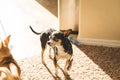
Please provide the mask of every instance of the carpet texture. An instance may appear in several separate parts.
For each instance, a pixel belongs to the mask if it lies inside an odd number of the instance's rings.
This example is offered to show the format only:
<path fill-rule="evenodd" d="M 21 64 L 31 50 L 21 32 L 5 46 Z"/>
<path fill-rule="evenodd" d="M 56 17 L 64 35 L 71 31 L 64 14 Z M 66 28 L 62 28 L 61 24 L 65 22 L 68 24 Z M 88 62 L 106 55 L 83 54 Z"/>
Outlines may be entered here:
<path fill-rule="evenodd" d="M 74 51 L 73 60 L 74 58 L 71 69 L 69 71 L 69 75 L 65 76 L 67 75 L 64 76 L 61 70 L 59 68 L 58 74 L 60 79 L 57 80 L 120 80 L 120 48 L 113 48 L 109 47 L 97 46 L 81 45 L 79 48 L 74 45 L 73 46 L 73 53 Z M 48 70 L 42 63 L 40 54 L 38 54 L 38 55 L 20 60 L 18 62 L 20 66 L 22 71 L 21 76 L 21 80 L 55 80 L 54 78 Z M 53 61 L 49 59 L 48 54 L 49 53 L 48 48 L 45 52 L 45 62 L 48 67 L 54 76 L 55 71 L 53 63 Z M 59 64 L 61 68 L 63 68 L 65 63 L 65 60 L 61 60 L 57 63 Z"/>

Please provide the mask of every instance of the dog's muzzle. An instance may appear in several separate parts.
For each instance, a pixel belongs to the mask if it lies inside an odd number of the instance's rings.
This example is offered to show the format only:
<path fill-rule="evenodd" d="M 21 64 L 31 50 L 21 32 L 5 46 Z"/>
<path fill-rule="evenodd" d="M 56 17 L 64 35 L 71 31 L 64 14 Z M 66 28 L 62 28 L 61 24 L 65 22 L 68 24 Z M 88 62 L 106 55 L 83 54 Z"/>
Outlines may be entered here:
<path fill-rule="evenodd" d="M 51 40 L 50 40 L 46 43 L 50 46 L 54 46 L 54 42 Z"/>

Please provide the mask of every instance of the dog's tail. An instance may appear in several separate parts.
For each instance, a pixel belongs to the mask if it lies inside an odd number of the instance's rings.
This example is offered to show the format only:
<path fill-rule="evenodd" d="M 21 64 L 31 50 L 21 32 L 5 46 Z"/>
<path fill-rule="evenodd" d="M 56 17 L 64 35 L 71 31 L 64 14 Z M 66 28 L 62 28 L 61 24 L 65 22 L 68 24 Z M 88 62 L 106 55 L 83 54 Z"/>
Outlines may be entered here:
<path fill-rule="evenodd" d="M 37 35 L 41 34 L 41 33 L 34 31 L 32 27 L 30 26 L 29 26 L 33 33 L 37 34 Z"/>
<path fill-rule="evenodd" d="M 6 74 L 6 78 L 9 80 L 13 80 L 13 78 L 11 72 L 9 71 L 10 70 L 5 67 L 0 67 L 0 73 L 2 73 L 2 72 Z M 1 76 L 2 78 L 2 75 Z"/>

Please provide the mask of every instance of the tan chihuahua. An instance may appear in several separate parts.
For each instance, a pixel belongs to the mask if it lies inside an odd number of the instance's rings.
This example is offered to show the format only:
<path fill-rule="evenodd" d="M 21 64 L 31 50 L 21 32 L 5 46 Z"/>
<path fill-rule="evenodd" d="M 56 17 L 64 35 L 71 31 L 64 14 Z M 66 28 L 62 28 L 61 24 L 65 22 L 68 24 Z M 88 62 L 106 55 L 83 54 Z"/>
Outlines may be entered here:
<path fill-rule="evenodd" d="M 0 80 L 20 80 L 20 78 L 21 70 L 19 66 L 13 57 L 8 47 L 8 46 L 10 39 L 10 34 L 5 40 L 0 42 Z"/>

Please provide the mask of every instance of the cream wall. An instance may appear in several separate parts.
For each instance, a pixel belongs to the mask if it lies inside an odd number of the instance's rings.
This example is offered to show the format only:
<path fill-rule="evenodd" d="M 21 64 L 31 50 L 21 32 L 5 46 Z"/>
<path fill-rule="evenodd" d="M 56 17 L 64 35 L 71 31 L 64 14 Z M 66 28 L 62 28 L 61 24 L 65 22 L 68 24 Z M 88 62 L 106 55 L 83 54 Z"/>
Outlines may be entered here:
<path fill-rule="evenodd" d="M 78 39 L 84 38 L 93 39 L 111 40 L 115 40 L 120 41 L 120 0 L 80 0 L 79 3 L 80 4 L 79 11 L 79 34 Z"/>
<path fill-rule="evenodd" d="M 60 12 L 60 19 L 59 17 L 60 24 L 60 28 L 61 30 L 70 29 L 70 28 L 76 31 L 78 31 L 79 20 L 78 22 L 79 18 L 79 8 L 78 3 L 79 5 L 78 1 L 80 0 L 61 0 L 59 1 L 60 3 L 60 8 L 59 6 Z"/>

